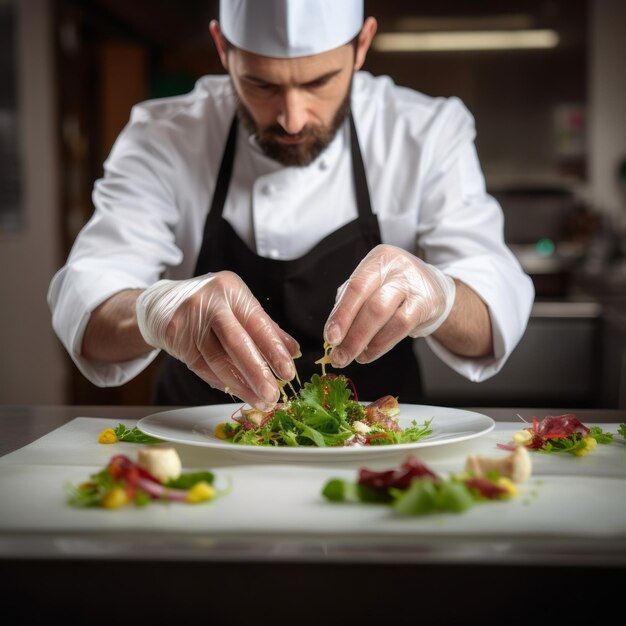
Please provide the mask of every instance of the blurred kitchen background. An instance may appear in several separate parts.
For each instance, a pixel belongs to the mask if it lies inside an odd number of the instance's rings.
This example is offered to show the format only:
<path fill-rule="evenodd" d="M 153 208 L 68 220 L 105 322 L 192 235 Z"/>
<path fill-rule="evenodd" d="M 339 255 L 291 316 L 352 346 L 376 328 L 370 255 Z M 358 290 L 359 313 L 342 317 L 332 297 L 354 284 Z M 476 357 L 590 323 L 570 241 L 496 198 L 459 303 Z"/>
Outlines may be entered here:
<path fill-rule="evenodd" d="M 506 218 L 505 237 L 536 285 L 537 299 L 526 335 L 500 374 L 481 385 L 466 382 L 435 358 L 423 342 L 416 342 L 427 394 L 424 403 L 448 406 L 626 407 L 626 70 L 626 2 L 622 0 L 437 0 L 366 0 L 366 12 L 379 18 L 379 32 L 364 68 L 431 95 L 460 97 L 476 118 L 478 151 L 489 191 L 501 202 Z M 92 213 L 91 188 L 114 141 L 135 101 L 187 92 L 200 75 L 222 71 L 208 32 L 208 21 L 217 15 L 216 0 L 0 0 L 0 404 L 150 404 L 154 366 L 123 388 L 99 389 L 84 379 L 62 349 L 51 328 L 46 292 L 53 273 L 62 265 L 76 235 Z"/>

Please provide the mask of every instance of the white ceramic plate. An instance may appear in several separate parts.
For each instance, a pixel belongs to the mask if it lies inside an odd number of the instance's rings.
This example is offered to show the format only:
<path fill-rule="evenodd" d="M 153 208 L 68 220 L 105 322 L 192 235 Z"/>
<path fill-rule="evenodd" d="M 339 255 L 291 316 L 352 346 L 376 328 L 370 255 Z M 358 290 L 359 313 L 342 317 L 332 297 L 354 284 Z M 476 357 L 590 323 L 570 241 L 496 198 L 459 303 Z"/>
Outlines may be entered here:
<path fill-rule="evenodd" d="M 419 426 L 425 421 L 431 419 L 432 434 L 417 442 L 384 446 L 346 447 L 295 447 L 252 446 L 228 443 L 215 437 L 214 430 L 219 423 L 231 421 L 231 415 L 238 409 L 236 404 L 221 404 L 170 410 L 149 415 L 138 421 L 138 428 L 145 433 L 170 442 L 207 447 L 231 452 L 250 454 L 261 458 L 283 461 L 322 461 L 351 460 L 376 456 L 391 452 L 404 451 L 459 442 L 478 437 L 490 432 L 495 426 L 495 420 L 482 414 L 465 410 L 424 405 L 400 404 L 399 424 L 403 428 L 409 427 L 414 419 Z"/>

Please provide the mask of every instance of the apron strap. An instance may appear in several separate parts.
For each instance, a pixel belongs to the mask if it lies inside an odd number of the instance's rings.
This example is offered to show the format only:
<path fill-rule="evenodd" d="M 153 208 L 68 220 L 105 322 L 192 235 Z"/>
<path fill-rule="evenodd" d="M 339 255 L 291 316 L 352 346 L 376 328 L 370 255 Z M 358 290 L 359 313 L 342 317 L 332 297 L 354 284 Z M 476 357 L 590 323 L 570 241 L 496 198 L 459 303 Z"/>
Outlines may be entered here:
<path fill-rule="evenodd" d="M 355 194 L 359 219 L 358 222 L 364 240 L 368 243 L 369 249 L 373 249 L 377 245 L 381 243 L 380 227 L 377 218 L 372 209 L 372 208 L 367 178 L 353 115 L 349 114 L 351 156 Z"/>
<path fill-rule="evenodd" d="M 373 214 L 365 169 L 353 116 L 349 114 L 350 131 L 351 153 L 352 167 L 356 198 L 359 217 L 366 219 Z"/>

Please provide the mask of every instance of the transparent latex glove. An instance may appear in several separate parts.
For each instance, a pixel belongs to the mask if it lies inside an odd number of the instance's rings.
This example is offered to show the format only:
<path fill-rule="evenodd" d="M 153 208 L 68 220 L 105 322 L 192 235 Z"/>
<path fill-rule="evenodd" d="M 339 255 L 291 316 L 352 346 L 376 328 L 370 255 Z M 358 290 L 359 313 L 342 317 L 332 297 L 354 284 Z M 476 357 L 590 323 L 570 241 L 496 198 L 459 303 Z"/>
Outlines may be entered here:
<path fill-rule="evenodd" d="M 145 341 L 153 347 L 162 349 L 183 362 L 196 374 L 210 385 L 225 391 L 260 409 L 268 409 L 276 403 L 279 397 L 279 388 L 275 377 L 290 381 L 296 374 L 292 356 L 299 355 L 299 344 L 270 318 L 242 280 L 232 272 L 225 271 L 181 281 L 161 280 L 146 290 L 139 296 L 136 307 L 139 329 Z"/>
<path fill-rule="evenodd" d="M 454 281 L 438 269 L 402 249 L 387 245 L 377 245 L 360 263 L 347 281 L 339 288 L 335 305 L 325 325 L 324 339 L 333 346 L 330 357 L 334 366 L 343 367 L 355 359 L 360 363 L 371 362 L 385 353 L 407 336 L 415 338 L 430 335 L 446 320 L 453 306 L 456 290 Z"/>

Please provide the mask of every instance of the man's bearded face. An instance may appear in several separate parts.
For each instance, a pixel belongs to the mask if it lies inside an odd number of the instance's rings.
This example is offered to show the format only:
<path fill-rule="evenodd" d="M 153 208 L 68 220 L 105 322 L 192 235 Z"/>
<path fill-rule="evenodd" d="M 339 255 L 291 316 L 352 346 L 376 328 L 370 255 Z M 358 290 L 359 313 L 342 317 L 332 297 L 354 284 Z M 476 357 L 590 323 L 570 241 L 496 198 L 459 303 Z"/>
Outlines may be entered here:
<path fill-rule="evenodd" d="M 306 166 L 315 160 L 326 148 L 335 136 L 337 131 L 350 112 L 350 98 L 351 88 L 349 87 L 345 96 L 334 115 L 329 125 L 313 124 L 306 124 L 298 134 L 289 134 L 278 124 L 273 124 L 263 127 L 258 126 L 250 112 L 239 98 L 237 98 L 237 114 L 244 127 L 255 136 L 258 143 L 265 155 L 287 166 Z M 280 138 L 302 139 L 302 141 L 292 144 L 279 142 Z"/>

